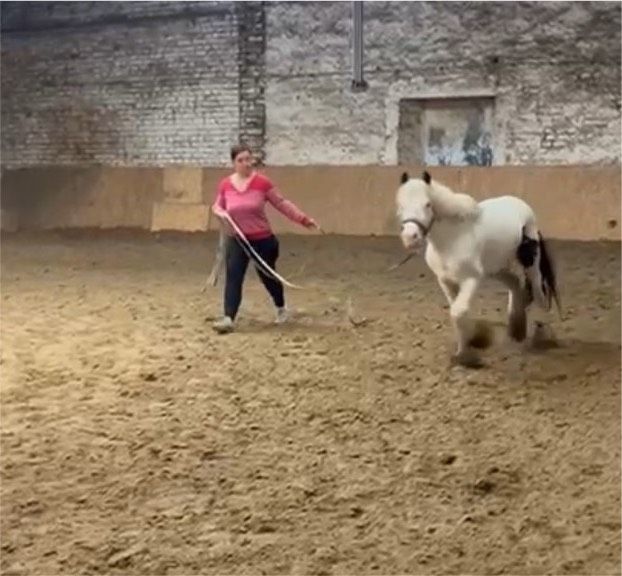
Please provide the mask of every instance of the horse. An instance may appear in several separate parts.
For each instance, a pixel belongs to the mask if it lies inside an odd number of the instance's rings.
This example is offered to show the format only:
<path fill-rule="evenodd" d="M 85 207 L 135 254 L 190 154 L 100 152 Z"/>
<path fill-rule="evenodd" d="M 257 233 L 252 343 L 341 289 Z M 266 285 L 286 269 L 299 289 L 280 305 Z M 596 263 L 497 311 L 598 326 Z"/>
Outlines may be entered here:
<path fill-rule="evenodd" d="M 416 252 L 425 243 L 425 261 L 434 274 L 450 306 L 450 315 L 456 339 L 456 350 L 452 357 L 452 363 L 471 368 L 480 368 L 483 364 L 477 350 L 491 345 L 490 327 L 482 322 L 476 322 L 469 318 L 469 311 L 476 293 L 485 278 L 492 278 L 502 283 L 508 290 L 508 334 L 513 341 L 523 342 L 527 335 L 527 310 L 534 300 L 543 310 L 550 312 L 554 300 L 561 317 L 561 308 L 553 260 L 538 226 L 533 209 L 523 199 L 508 195 L 496 197 L 479 202 L 467 194 L 455 192 L 432 178 L 425 170 L 420 178 L 410 178 L 407 172 L 403 173 L 396 195 L 397 216 L 401 224 L 400 238 L 407 252 Z"/>

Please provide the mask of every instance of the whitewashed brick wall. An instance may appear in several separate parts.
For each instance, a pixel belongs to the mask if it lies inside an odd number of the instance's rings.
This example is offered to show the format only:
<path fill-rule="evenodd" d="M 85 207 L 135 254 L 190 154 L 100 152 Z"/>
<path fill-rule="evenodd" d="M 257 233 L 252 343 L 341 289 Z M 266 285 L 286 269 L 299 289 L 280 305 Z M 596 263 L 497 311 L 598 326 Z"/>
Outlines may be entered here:
<path fill-rule="evenodd" d="M 398 105 L 401 98 L 495 95 L 495 164 L 620 163 L 620 2 L 364 2 L 366 92 L 351 92 L 351 2 L 15 2 L 2 5 L 2 104 L 1 149 L 3 166 L 95 164 L 150 166 L 175 164 L 228 165 L 228 147 L 240 137 L 265 153 L 269 165 L 331 164 L 394 164 L 397 160 Z"/>
<path fill-rule="evenodd" d="M 411 98 L 495 95 L 495 164 L 515 164 L 620 163 L 620 3 L 610 2 L 364 2 L 364 62 L 368 91 L 354 94 L 350 90 L 351 73 L 352 19 L 350 2 L 271 2 L 267 4 L 267 161 L 273 164 L 394 164 L 397 160 L 398 105 L 400 98 Z"/>
<path fill-rule="evenodd" d="M 178 164 L 220 165 L 229 163 L 229 147 L 241 137 L 262 148 L 264 124 L 263 92 L 257 94 L 256 81 L 245 77 L 262 73 L 264 47 L 252 39 L 263 38 L 263 9 L 259 3 L 244 3 L 243 7 L 230 2 L 155 3 L 149 2 L 45 3 L 14 3 L 6 10 L 3 4 L 2 67 L 2 164 L 8 166 L 63 164 L 151 165 Z"/>

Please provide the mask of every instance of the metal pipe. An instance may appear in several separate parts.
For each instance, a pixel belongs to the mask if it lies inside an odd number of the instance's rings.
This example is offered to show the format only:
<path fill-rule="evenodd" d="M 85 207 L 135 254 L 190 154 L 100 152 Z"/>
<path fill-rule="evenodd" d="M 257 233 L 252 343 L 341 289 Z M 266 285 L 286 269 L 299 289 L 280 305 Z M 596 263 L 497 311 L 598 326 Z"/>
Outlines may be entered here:
<path fill-rule="evenodd" d="M 363 1 L 355 1 L 352 3 L 353 17 L 353 71 L 352 90 L 364 90 L 368 87 L 363 75 Z"/>

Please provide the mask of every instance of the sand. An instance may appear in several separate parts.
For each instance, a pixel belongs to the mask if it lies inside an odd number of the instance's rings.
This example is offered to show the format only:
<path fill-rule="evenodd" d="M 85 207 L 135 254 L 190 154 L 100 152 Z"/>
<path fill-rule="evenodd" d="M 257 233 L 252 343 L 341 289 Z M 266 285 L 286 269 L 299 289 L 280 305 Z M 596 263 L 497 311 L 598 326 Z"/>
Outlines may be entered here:
<path fill-rule="evenodd" d="M 475 312 L 495 325 L 496 343 L 484 353 L 485 367 L 479 371 L 451 366 L 452 336 L 445 299 L 421 257 L 386 273 L 403 255 L 397 238 L 281 237 L 280 272 L 308 289 L 286 292 L 294 316 L 287 326 L 274 326 L 272 307 L 253 270 L 249 272 L 237 332 L 221 337 L 209 325 L 220 314 L 222 285 L 200 292 L 214 256 L 216 237 L 112 233 L 16 234 L 2 237 L 1 574 L 620 574 L 620 244 L 555 243 L 565 317 L 534 311 L 530 319 L 546 322 L 558 346 L 516 345 L 505 338 L 506 292 L 490 281 L 476 299 Z"/>

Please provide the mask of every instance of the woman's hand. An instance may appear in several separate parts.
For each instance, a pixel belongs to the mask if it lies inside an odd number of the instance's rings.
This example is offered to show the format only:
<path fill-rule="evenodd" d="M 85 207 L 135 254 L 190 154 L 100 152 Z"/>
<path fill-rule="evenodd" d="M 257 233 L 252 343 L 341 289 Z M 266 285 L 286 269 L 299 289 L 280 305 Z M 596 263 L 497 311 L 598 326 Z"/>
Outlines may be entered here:
<path fill-rule="evenodd" d="M 312 229 L 313 228 L 319 231 L 321 231 L 321 229 L 318 223 L 312 218 L 307 218 L 303 224 L 306 228 Z"/>
<path fill-rule="evenodd" d="M 218 217 L 222 219 L 225 219 L 227 214 L 225 210 L 216 205 L 215 205 L 213 206 L 212 207 L 212 212 Z"/>

